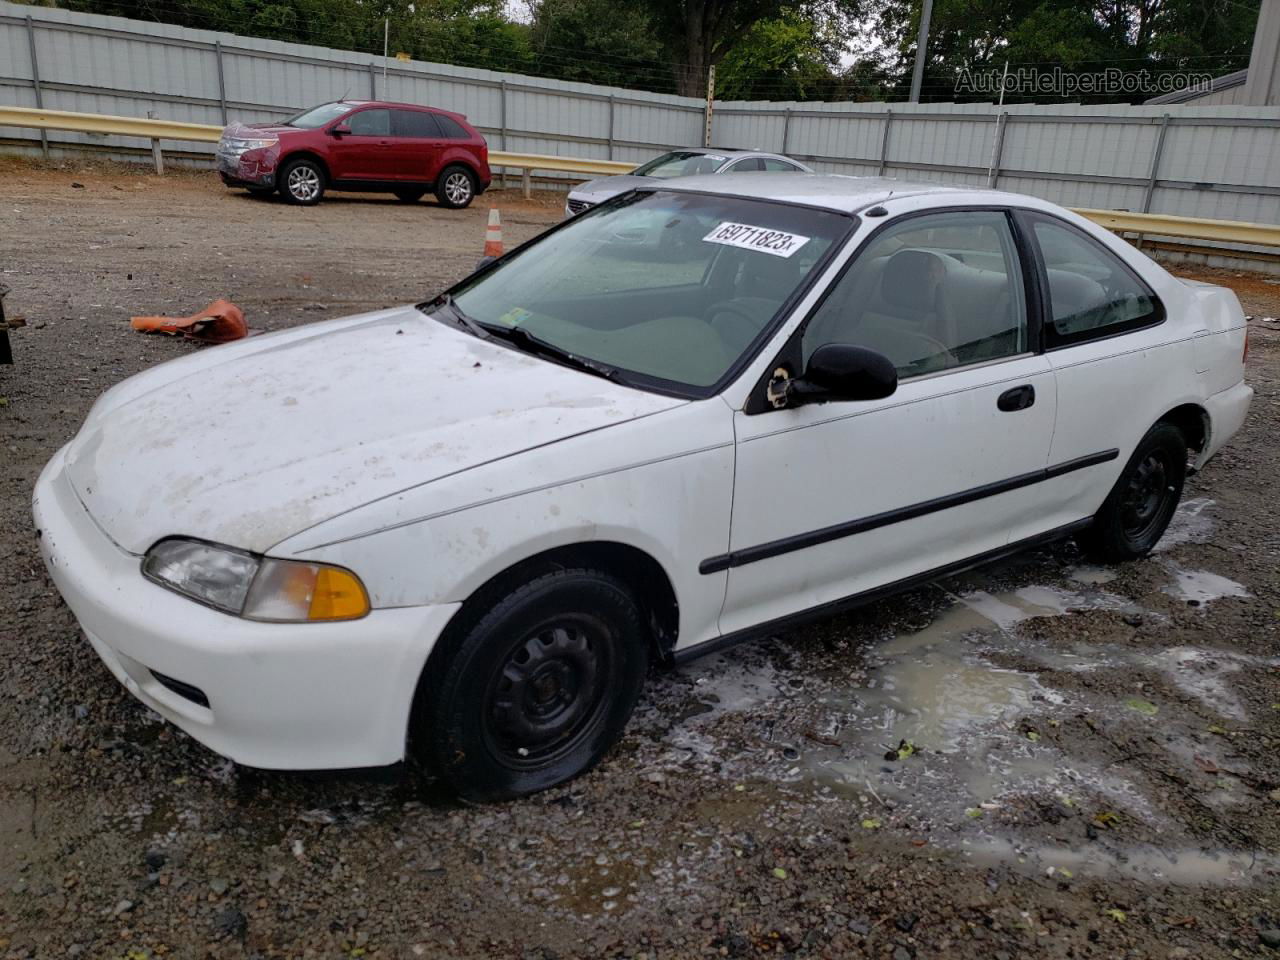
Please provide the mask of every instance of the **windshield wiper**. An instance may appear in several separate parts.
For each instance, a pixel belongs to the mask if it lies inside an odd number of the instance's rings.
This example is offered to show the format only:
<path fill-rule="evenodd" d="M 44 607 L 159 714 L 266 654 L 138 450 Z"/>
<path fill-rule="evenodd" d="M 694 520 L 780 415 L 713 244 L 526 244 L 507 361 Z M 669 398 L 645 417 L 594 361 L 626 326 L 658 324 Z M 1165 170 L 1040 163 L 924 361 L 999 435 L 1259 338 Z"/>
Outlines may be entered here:
<path fill-rule="evenodd" d="M 451 315 L 459 325 L 464 327 L 479 339 L 491 340 L 495 339 L 488 329 L 463 312 L 457 307 L 451 294 L 443 293 L 428 305 L 433 307 L 438 305 L 446 307 Z"/>
<path fill-rule="evenodd" d="M 520 327 L 510 327 L 480 322 L 469 316 L 457 306 L 451 294 L 443 293 L 427 306 L 444 306 L 457 323 L 480 339 L 508 343 L 526 352 L 578 370 L 616 382 L 623 382 L 620 371 L 606 364 L 576 355 L 534 335 Z"/>
<path fill-rule="evenodd" d="M 620 371 L 606 364 L 577 355 L 538 337 L 521 327 L 510 327 L 487 324 L 471 321 L 482 328 L 488 334 L 490 339 L 497 339 L 514 345 L 530 353 L 563 365 L 616 382 L 622 382 Z"/>

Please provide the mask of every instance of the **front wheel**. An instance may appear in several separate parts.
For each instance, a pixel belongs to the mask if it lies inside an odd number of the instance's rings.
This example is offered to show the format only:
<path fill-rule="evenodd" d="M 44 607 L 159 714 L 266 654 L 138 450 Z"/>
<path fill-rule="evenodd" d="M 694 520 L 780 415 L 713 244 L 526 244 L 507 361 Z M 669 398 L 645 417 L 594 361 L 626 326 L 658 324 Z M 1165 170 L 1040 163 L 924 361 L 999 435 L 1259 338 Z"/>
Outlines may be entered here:
<path fill-rule="evenodd" d="M 483 802 L 513 798 L 555 786 L 591 768 L 619 738 L 639 696 L 648 665 L 648 646 L 639 607 L 626 587 L 608 574 L 588 568 L 549 572 L 516 589 L 492 607 L 467 633 L 445 663 L 433 667 L 421 687 L 411 738 L 415 753 L 466 799 Z"/>
<path fill-rule="evenodd" d="M 475 197 L 476 183 L 471 173 L 464 167 L 455 165 L 445 168 L 438 179 L 435 192 L 439 203 L 447 208 L 458 209 L 467 207 Z"/>
<path fill-rule="evenodd" d="M 1163 422 L 1153 426 L 1141 440 L 1113 489 L 1087 529 L 1077 538 L 1087 553 L 1104 562 L 1117 562 L 1140 558 L 1153 549 L 1165 531 L 1179 503 L 1185 479 L 1188 447 L 1182 432 L 1172 424 Z"/>
<path fill-rule="evenodd" d="M 299 205 L 313 205 L 319 202 L 325 192 L 325 173 L 317 162 L 304 158 L 292 162 L 285 166 L 280 175 L 279 184 L 280 192 L 288 202 Z"/>

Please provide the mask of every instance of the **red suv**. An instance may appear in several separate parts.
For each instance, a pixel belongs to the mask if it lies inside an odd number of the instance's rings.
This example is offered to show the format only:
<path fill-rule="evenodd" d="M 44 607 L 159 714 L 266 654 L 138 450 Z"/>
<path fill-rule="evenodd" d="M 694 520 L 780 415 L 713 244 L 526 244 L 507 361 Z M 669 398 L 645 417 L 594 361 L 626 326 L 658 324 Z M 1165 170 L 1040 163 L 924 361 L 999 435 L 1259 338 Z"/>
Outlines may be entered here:
<path fill-rule="evenodd" d="M 327 189 L 391 192 L 404 202 L 414 202 L 431 190 L 443 206 L 462 209 L 491 184 L 486 140 L 459 114 L 414 105 L 367 101 L 342 101 L 317 106 L 278 124 L 232 124 L 224 129 L 216 154 L 217 169 L 225 185 L 247 188 L 251 194 L 267 195 L 276 190 L 289 202 L 304 205 L 317 204 Z"/>

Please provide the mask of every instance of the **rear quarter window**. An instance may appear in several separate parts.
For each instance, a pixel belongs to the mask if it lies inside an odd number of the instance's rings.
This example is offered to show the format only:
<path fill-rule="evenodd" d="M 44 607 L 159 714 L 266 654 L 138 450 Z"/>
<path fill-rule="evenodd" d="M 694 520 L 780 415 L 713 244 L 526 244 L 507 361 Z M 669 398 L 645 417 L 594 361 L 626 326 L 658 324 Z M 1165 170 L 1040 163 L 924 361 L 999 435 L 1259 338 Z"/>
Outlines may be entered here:
<path fill-rule="evenodd" d="M 435 118 L 441 129 L 442 134 L 445 138 L 452 139 L 470 139 L 470 133 L 460 124 L 452 118 L 446 115 L 436 113 Z"/>

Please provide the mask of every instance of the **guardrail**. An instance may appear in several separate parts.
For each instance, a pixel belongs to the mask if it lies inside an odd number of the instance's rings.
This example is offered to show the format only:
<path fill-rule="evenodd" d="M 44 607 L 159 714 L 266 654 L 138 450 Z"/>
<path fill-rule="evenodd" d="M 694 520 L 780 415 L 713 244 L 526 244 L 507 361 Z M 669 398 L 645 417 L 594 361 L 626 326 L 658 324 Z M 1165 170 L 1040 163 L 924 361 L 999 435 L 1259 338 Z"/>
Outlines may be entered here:
<path fill-rule="evenodd" d="M 144 138 L 151 141 L 158 173 L 163 171 L 160 140 L 218 142 L 222 129 L 218 126 L 171 121 L 4 106 L 0 106 L 0 125 Z M 1074 211 L 1100 225 L 1117 232 L 1280 247 L 1280 225 L 1183 217 L 1159 214 L 1079 208 Z M 595 176 L 630 172 L 634 165 L 624 162 L 490 151 L 489 160 L 491 167 L 521 169 L 525 197 L 531 193 L 531 171 L 539 170 L 574 173 Z"/>
<path fill-rule="evenodd" d="M 20 107 L 0 106 L 0 125 L 142 138 L 151 141 L 158 172 L 163 172 L 163 161 L 159 149 L 159 140 L 170 140 L 215 143 L 219 140 L 223 128 L 219 126 L 145 118 L 137 118 Z M 530 171 L 541 170 L 582 174 L 591 176 L 610 175 L 630 172 L 635 167 L 634 163 L 495 151 L 489 151 L 490 167 L 513 168 L 522 170 L 524 194 L 529 197 L 531 190 Z"/>

